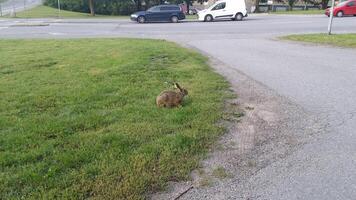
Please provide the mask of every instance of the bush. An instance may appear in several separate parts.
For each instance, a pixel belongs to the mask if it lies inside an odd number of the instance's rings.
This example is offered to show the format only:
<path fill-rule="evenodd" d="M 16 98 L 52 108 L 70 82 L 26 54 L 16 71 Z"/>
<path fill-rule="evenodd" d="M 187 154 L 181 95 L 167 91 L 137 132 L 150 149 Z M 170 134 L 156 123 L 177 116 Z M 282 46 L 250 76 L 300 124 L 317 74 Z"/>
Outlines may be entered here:
<path fill-rule="evenodd" d="M 133 1 L 129 0 L 96 0 L 98 1 L 94 1 L 95 12 L 98 14 L 109 15 L 127 15 L 135 11 L 136 7 Z M 61 9 L 72 11 L 89 13 L 89 8 L 88 1 L 86 0 L 61 0 Z M 51 7 L 57 8 L 57 0 L 45 0 L 44 4 Z"/>

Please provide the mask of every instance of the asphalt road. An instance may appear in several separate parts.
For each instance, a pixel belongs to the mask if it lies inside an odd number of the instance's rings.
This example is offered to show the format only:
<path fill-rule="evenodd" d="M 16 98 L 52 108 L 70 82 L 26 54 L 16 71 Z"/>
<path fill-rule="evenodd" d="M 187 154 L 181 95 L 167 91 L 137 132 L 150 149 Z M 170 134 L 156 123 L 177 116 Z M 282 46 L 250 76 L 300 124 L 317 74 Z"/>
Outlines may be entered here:
<path fill-rule="evenodd" d="M 41 19 L 29 21 L 24 21 L 30 26 L 23 26 L 23 20 L 0 20 L 0 38 L 70 38 L 93 37 L 123 37 L 156 38 L 166 39 L 195 48 L 223 62 L 232 69 L 243 73 L 289 101 L 297 105 L 327 122 L 318 139 L 311 140 L 287 157 L 261 169 L 248 180 L 248 187 L 254 189 L 252 199 L 355 199 L 356 195 L 356 64 L 356 50 L 352 49 L 304 44 L 281 41 L 275 38 L 282 35 L 304 33 L 326 32 L 328 18 L 324 16 L 290 16 L 260 15 L 248 17 L 244 22 L 215 22 L 211 23 L 185 22 L 177 24 L 158 23 L 141 25 L 124 20 L 67 20 Z M 220 184 L 213 189 L 214 194 L 219 194 L 220 199 L 237 199 L 237 193 L 244 193 L 236 189 L 239 183 L 230 182 L 229 185 Z M 334 19 L 334 32 L 340 33 L 351 32 L 356 32 L 356 17 L 346 17 Z M 203 199 L 208 198 L 206 194 L 212 192 L 207 189 L 205 194 L 193 191 L 187 193 L 187 199 Z M 40 23 L 47 26 L 34 26 Z"/>
<path fill-rule="evenodd" d="M 10 14 L 13 10 L 16 12 L 18 12 L 32 8 L 41 4 L 42 4 L 42 0 L 6 0 L 0 5 L 1 11 L 0 9 L 2 15 L 6 15 Z"/>

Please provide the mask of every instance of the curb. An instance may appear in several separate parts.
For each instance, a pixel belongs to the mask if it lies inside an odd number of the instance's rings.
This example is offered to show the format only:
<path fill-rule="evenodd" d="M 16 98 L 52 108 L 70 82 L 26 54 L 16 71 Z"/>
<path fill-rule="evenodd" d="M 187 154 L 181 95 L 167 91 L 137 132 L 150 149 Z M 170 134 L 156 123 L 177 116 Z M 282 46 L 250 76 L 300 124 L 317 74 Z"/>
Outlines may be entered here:
<path fill-rule="evenodd" d="M 26 27 L 41 26 L 49 26 L 49 23 L 20 23 L 16 24 L 10 25 L 10 27 Z"/>

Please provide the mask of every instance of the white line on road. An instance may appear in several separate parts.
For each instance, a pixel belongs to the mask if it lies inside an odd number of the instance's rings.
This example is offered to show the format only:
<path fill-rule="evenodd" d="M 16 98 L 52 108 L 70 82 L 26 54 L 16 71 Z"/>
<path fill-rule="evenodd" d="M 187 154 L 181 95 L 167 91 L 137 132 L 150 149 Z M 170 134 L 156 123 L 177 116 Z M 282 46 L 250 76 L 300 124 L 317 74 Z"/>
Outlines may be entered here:
<path fill-rule="evenodd" d="M 66 33 L 52 32 L 47 33 L 50 35 L 68 35 Z"/>

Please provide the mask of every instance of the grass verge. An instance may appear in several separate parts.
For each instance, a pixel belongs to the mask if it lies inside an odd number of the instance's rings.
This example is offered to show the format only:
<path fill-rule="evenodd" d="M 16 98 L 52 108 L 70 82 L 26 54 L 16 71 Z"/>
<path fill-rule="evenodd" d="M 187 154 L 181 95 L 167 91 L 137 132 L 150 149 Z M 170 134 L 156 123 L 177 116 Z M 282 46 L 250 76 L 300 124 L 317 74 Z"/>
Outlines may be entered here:
<path fill-rule="evenodd" d="M 198 16 L 196 15 L 186 15 L 186 20 L 198 20 Z"/>
<path fill-rule="evenodd" d="M 98 15 L 92 16 L 88 13 L 74 12 L 65 10 L 61 10 L 59 14 L 58 9 L 42 5 L 41 5 L 25 11 L 23 11 L 16 13 L 16 17 L 19 18 L 70 18 L 121 18 L 125 19 L 130 17 L 126 16 L 118 16 L 102 15 Z M 4 17 L 9 17 L 8 15 Z"/>
<path fill-rule="evenodd" d="M 300 15 L 309 15 L 324 14 L 325 11 L 323 10 L 295 10 L 291 11 L 282 11 L 270 12 L 270 14 L 283 14 Z"/>
<path fill-rule="evenodd" d="M 330 45 L 344 47 L 356 48 L 356 34 L 354 33 L 352 34 L 336 34 L 332 35 L 322 34 L 312 34 L 296 35 L 292 35 L 281 37 L 281 39 L 283 39 L 301 42 L 315 43 L 317 44 Z"/>
<path fill-rule="evenodd" d="M 223 116 L 223 100 L 231 96 L 227 91 L 228 83 L 219 75 L 211 71 L 205 58 L 196 52 L 179 47 L 172 43 L 156 40 L 112 39 L 80 39 L 76 40 L 0 40 L 0 137 L 0 196 L 4 199 L 77 199 L 91 198 L 102 199 L 142 199 L 149 193 L 163 189 L 168 181 L 189 179 L 189 172 L 198 166 L 199 162 L 217 137 L 224 132 L 224 128 L 216 124 Z M 190 92 L 182 108 L 172 109 L 158 109 L 155 104 L 155 97 L 164 89 L 171 88 L 163 82 L 177 80 Z"/>

